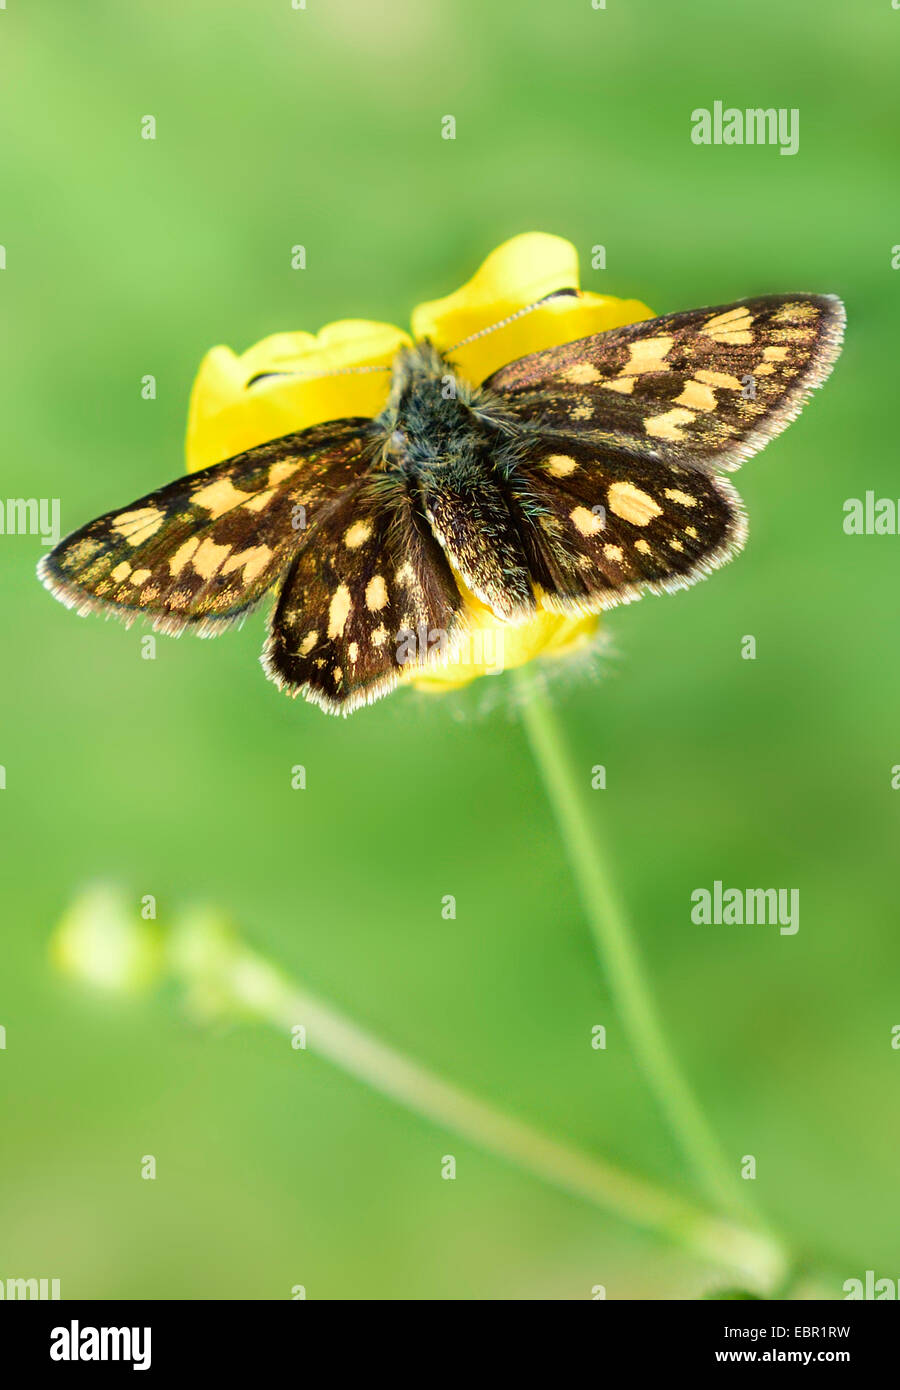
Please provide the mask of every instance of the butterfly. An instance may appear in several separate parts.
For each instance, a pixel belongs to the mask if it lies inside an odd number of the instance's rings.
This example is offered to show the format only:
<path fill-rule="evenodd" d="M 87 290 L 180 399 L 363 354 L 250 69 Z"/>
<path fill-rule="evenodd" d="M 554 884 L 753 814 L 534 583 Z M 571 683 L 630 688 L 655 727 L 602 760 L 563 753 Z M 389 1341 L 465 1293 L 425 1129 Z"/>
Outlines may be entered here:
<path fill-rule="evenodd" d="M 388 402 L 380 416 L 341 418 L 298 431 L 186 476 L 81 527 L 41 560 L 39 575 L 52 594 L 81 614 L 104 609 L 127 621 L 145 615 L 161 632 L 213 634 L 237 621 L 270 593 L 275 596 L 262 663 L 277 686 L 343 715 L 388 693 L 406 673 L 447 659 L 472 619 L 466 590 L 503 622 L 524 623 L 541 607 L 565 613 L 594 613 L 651 593 L 682 588 L 718 567 L 741 547 L 747 533 L 742 503 L 723 473 L 734 469 L 786 427 L 829 373 L 841 348 L 845 310 L 837 297 L 784 293 L 658 317 L 520 357 L 478 382 L 468 382 L 428 340 L 401 349 L 393 361 Z"/>

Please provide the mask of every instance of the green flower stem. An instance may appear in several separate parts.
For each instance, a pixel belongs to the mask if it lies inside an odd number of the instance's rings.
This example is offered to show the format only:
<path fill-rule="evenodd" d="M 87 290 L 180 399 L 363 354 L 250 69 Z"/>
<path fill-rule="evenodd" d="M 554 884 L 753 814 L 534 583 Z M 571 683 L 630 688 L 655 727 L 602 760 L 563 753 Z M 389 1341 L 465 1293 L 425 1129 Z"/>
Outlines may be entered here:
<path fill-rule="evenodd" d="M 177 980 L 188 986 L 193 1011 L 207 1017 L 240 1015 L 268 1021 L 288 1038 L 301 1026 L 303 1046 L 413 1112 L 543 1180 L 653 1234 L 678 1242 L 699 1258 L 713 1262 L 767 1292 L 784 1278 L 787 1266 L 783 1250 L 769 1236 L 735 1220 L 724 1218 L 656 1185 L 566 1145 L 460 1089 L 372 1035 L 309 992 L 302 989 L 224 930 L 216 916 L 200 914 L 182 924 L 173 937 L 169 963 Z"/>
<path fill-rule="evenodd" d="M 664 1034 L 627 917 L 597 832 L 598 810 L 602 797 L 591 792 L 586 770 L 576 771 L 553 705 L 524 668 L 514 672 L 520 693 L 523 723 L 568 855 L 601 961 L 631 1047 L 662 1110 L 708 1199 L 730 1210 L 741 1211 L 746 1202 L 738 1177 L 727 1168 L 714 1136 Z"/>

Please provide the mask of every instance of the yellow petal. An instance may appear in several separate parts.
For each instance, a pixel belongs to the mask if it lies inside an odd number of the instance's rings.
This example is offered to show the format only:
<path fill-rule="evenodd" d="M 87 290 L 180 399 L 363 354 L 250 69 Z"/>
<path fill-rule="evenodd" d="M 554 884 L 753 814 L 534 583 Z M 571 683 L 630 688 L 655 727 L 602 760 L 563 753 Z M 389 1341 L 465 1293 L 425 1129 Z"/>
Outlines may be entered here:
<path fill-rule="evenodd" d="M 346 368 L 388 368 L 399 348 L 410 343 L 409 335 L 393 325 L 346 319 L 326 326 L 318 335 L 298 332 L 272 335 L 238 356 L 225 346 L 211 349 L 201 364 L 191 396 L 186 442 L 188 471 L 194 471 L 291 432 L 331 419 L 352 416 L 375 417 L 386 404 L 390 381 L 389 370 L 350 372 Z M 254 377 L 271 372 L 290 372 L 298 375 L 267 377 L 249 386 Z"/>
<path fill-rule="evenodd" d="M 447 297 L 417 306 L 411 319 L 415 339 L 426 337 L 446 353 L 467 337 L 499 323 L 557 290 L 579 288 L 578 256 L 574 246 L 565 239 L 541 233 L 527 233 L 511 239 L 492 252 L 466 286 Z M 652 316 L 652 311 L 642 302 L 589 293 L 552 301 L 457 350 L 452 357 L 463 376 L 476 383 L 517 357 Z"/>
<path fill-rule="evenodd" d="M 499 674 L 525 664 L 539 655 L 563 655 L 589 640 L 595 633 L 599 624 L 598 615 L 566 615 L 542 609 L 529 622 L 514 625 L 500 620 L 468 590 L 457 573 L 454 578 L 465 600 L 465 632 L 457 649 L 443 662 L 426 671 L 410 669 L 406 678 L 415 688 L 437 693 L 462 686 L 479 676 Z"/>
<path fill-rule="evenodd" d="M 444 298 L 417 306 L 411 319 L 415 338 L 427 337 L 442 350 L 528 303 L 533 303 L 556 290 L 579 287 L 578 257 L 574 246 L 565 239 L 542 233 L 526 233 L 508 240 L 491 253 L 469 281 L 457 291 Z"/>

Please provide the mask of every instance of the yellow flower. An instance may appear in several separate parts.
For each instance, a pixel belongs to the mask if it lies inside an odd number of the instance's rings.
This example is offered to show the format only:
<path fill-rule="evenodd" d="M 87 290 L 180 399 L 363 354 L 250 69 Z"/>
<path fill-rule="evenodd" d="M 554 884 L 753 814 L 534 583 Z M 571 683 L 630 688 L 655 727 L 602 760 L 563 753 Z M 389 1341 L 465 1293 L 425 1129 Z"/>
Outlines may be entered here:
<path fill-rule="evenodd" d="M 388 400 L 389 367 L 399 347 L 426 337 L 444 354 L 451 349 L 459 374 L 475 383 L 519 356 L 653 316 L 645 304 L 586 292 L 549 301 L 510 322 L 503 321 L 558 290 L 579 289 L 578 255 L 568 240 L 532 232 L 515 237 L 493 251 L 468 283 L 446 298 L 417 306 L 412 315 L 412 337 L 393 325 L 348 319 L 328 325 L 317 335 L 302 332 L 278 334 L 265 339 L 239 356 L 222 346 L 212 349 L 202 362 L 191 396 L 187 434 L 187 467 L 192 472 L 289 432 L 343 416 L 377 416 Z M 600 620 L 594 615 L 569 616 L 543 609 L 521 626 L 503 623 L 460 584 L 466 603 L 466 624 L 473 638 L 453 664 L 421 672 L 409 667 L 409 679 L 420 688 L 443 689 L 464 684 L 476 676 L 516 667 L 542 654 L 560 654 L 590 639 Z M 471 336 L 500 322 L 504 325 L 476 339 Z"/>

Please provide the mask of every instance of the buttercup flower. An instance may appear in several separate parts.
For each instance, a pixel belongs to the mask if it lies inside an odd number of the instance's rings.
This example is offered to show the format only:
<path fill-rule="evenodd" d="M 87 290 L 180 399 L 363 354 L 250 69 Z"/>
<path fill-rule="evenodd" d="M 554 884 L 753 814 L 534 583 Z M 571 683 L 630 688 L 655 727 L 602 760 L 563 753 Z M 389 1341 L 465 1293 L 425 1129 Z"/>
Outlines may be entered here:
<path fill-rule="evenodd" d="M 520 311 L 561 290 L 579 290 L 578 258 L 574 246 L 563 238 L 532 232 L 515 237 L 494 250 L 469 282 L 448 297 L 416 306 L 412 316 L 412 336 L 391 324 L 346 319 L 326 326 L 316 335 L 299 331 L 269 336 L 239 356 L 223 345 L 212 349 L 202 361 L 192 392 L 187 432 L 187 468 L 193 472 L 287 433 L 340 417 L 379 415 L 388 399 L 390 365 L 399 348 L 427 337 L 442 354 L 450 352 L 461 376 L 477 384 L 503 365 L 529 353 L 651 317 L 653 312 L 641 302 L 584 292 L 551 300 L 516 318 Z M 476 677 L 519 666 L 539 655 L 559 655 L 590 639 L 600 622 L 596 615 L 567 615 L 543 609 L 523 625 L 504 623 L 460 584 L 466 604 L 466 624 L 474 637 L 451 663 L 424 671 L 409 667 L 408 679 L 419 688 L 445 689 L 466 683 Z"/>

